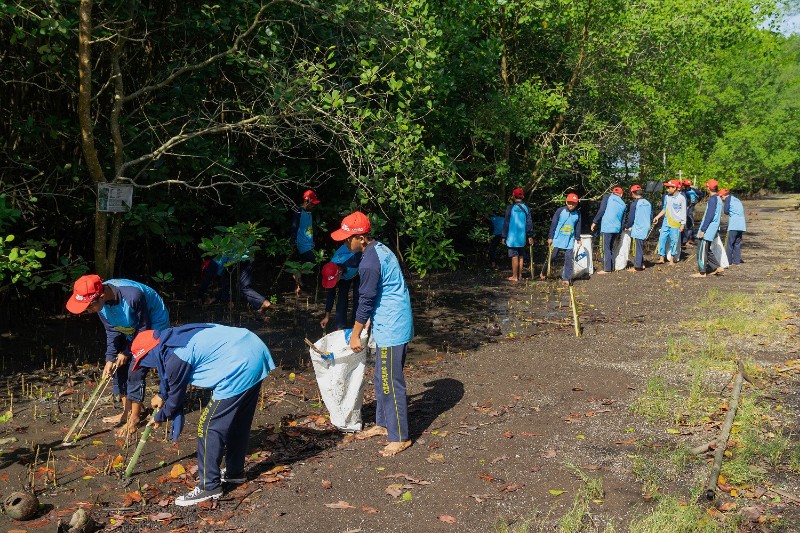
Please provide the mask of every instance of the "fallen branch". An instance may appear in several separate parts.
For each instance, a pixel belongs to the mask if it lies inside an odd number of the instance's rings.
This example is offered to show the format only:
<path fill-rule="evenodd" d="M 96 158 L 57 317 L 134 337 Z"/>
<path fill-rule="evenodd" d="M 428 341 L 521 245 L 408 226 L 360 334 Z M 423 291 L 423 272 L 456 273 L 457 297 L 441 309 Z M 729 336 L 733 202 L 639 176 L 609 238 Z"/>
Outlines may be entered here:
<path fill-rule="evenodd" d="M 737 361 L 738 368 L 734 383 L 733 391 L 728 411 L 723 424 L 720 435 L 716 441 L 717 445 L 707 488 L 705 495 L 707 500 L 712 501 L 716 498 L 716 491 L 724 454 L 733 424 L 735 417 L 744 380 L 744 369 L 741 361 Z"/>

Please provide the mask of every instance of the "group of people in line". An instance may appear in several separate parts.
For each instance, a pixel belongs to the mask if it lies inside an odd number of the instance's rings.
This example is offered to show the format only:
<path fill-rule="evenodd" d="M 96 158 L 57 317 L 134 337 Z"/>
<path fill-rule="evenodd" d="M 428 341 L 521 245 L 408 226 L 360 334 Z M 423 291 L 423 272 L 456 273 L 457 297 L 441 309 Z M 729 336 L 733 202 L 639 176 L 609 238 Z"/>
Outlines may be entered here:
<path fill-rule="evenodd" d="M 172 327 L 166 303 L 152 287 L 126 279 L 104 280 L 92 273 L 76 280 L 66 307 L 73 314 L 97 314 L 107 334 L 103 377 L 112 380 L 113 394 L 122 399 L 122 413 L 102 420 L 118 425 L 117 436 L 128 438 L 135 433 L 142 417 L 146 374 L 150 368 L 158 369 L 159 391 L 149 402 L 155 413 L 147 424 L 156 427 L 171 419 L 173 440 L 177 440 L 183 426 L 184 406 L 188 385 L 212 390 L 212 397 L 201 413 L 197 441 L 199 484 L 187 494 L 176 497 L 175 505 L 188 506 L 222 496 L 224 484 L 241 484 L 246 480 L 245 461 L 249 435 L 262 382 L 275 365 L 268 348 L 256 334 L 246 329 L 205 322 Z M 330 237 L 341 244 L 321 270 L 323 286 L 328 290 L 324 315 L 319 324 L 325 329 L 333 317 L 336 329 L 352 328 L 349 347 L 355 352 L 362 352 L 361 333 L 370 327 L 377 348 L 374 375 L 376 403 L 375 425 L 359 433 L 357 438 L 386 437 L 387 442 L 379 454 L 391 457 L 411 446 L 408 424 L 406 386 L 403 372 L 408 345 L 414 335 L 410 296 L 397 256 L 386 246 L 372 237 L 369 217 L 358 211 L 346 216 Z M 615 187 L 604 197 L 591 224 L 592 233 L 598 228 L 602 242 L 603 275 L 613 271 L 613 245 L 623 231 L 630 231 L 634 252 L 632 272 L 644 270 L 643 245 L 657 222 L 664 217 L 658 241 L 658 263 L 679 261 L 681 244 L 691 245 L 699 238 L 697 276 L 719 273 L 721 267 L 710 246 L 719 231 L 722 213 L 728 215 L 728 253 L 731 264 L 741 263 L 741 240 L 746 227 L 742 203 L 711 179 L 705 184 L 708 195 L 705 213 L 695 236 L 691 212 L 702 196 L 688 182 L 666 181 L 661 211 L 654 216 L 640 185 L 630 186 L 631 205 L 626 207 L 623 188 Z M 497 238 L 491 245 L 506 244 L 512 267 L 512 282 L 521 279 L 526 247 L 533 246 L 533 224 L 530 209 L 524 202 L 524 190 L 515 189 L 504 217 L 492 219 Z M 581 246 L 581 217 L 578 194 L 570 193 L 553 215 L 547 240 L 552 260 L 563 255 L 562 282 L 572 281 L 574 249 Z M 222 257 L 205 262 L 199 293 L 201 297 L 215 277 L 220 277 L 230 264 L 239 263 L 240 291 L 258 313 L 265 314 L 271 303 L 252 288 L 252 257 Z M 302 261 L 315 263 L 312 208 L 321 202 L 310 189 L 293 219 L 292 240 Z M 230 297 L 227 283 L 213 300 L 226 301 Z M 302 278 L 296 275 L 296 291 L 303 288 Z"/>
<path fill-rule="evenodd" d="M 146 374 L 150 368 L 158 369 L 159 393 L 149 401 L 154 413 L 148 424 L 155 428 L 171 419 L 173 440 L 177 440 L 183 426 L 184 406 L 188 385 L 212 390 L 211 399 L 200 415 L 197 440 L 198 484 L 193 490 L 174 499 L 177 506 L 191 506 L 223 495 L 223 485 L 234 485 L 246 482 L 245 461 L 249 436 L 262 382 L 275 365 L 269 349 L 257 335 L 247 329 L 199 322 L 173 327 L 165 302 L 153 288 L 127 279 L 104 280 L 92 273 L 76 280 L 66 307 L 73 314 L 97 314 L 106 332 L 106 352 L 103 378 L 112 380 L 113 394 L 122 398 L 122 413 L 102 420 L 118 425 L 117 436 L 128 438 L 136 432 L 142 416 Z M 388 458 L 410 447 L 404 367 L 408 345 L 414 335 L 410 295 L 397 258 L 389 248 L 372 237 L 370 219 L 359 211 L 346 216 L 330 237 L 341 244 L 332 261 L 323 267 L 323 285 L 346 295 L 352 288 L 354 299 L 352 322 L 347 320 L 348 302 L 337 305 L 336 328 L 352 327 L 349 347 L 355 352 L 362 352 L 362 332 L 369 327 L 377 349 L 374 373 L 376 405 L 375 425 L 357 434 L 357 438 L 385 437 L 387 442 L 379 453 Z M 311 207 L 319 202 L 312 190 L 306 192 L 295 229 L 295 242 L 301 254 L 313 251 Z M 245 296 L 256 310 L 267 309 L 266 300 L 254 291 Z M 331 290 L 321 326 L 327 326 L 334 301 Z M 211 275 L 219 275 L 224 260 L 207 264 Z M 250 291 L 251 263 L 246 285 L 243 291 Z M 204 274 L 202 291 L 209 286 Z"/>
<path fill-rule="evenodd" d="M 653 216 L 653 207 L 639 184 L 633 184 L 628 190 L 631 200 L 630 206 L 625 204 L 623 187 L 615 186 L 603 197 L 589 228 L 592 234 L 599 233 L 602 268 L 596 274 L 605 275 L 615 271 L 615 245 L 625 234 L 631 239 L 630 250 L 633 265 L 626 270 L 636 273 L 645 269 L 644 244 L 657 224 L 662 221 L 658 239 L 656 264 L 674 264 L 679 261 L 682 247 L 697 246 L 698 271 L 694 277 L 720 274 L 724 270 L 719 252 L 726 253 L 729 265 L 742 264 L 741 253 L 742 237 L 746 229 L 745 212 L 741 201 L 726 189 L 720 189 L 717 180 L 707 180 L 704 194 L 694 188 L 690 180 L 673 179 L 665 182 L 660 211 Z M 507 246 L 511 264 L 510 281 L 518 281 L 522 278 L 523 264 L 532 249 L 534 230 L 530 208 L 524 203 L 525 191 L 521 188 L 515 188 L 504 216 L 491 217 L 492 235 L 489 247 L 489 260 L 494 264 L 499 243 Z M 576 193 L 569 193 L 564 204 L 553 214 L 547 238 L 548 251 L 548 264 L 560 256 L 565 257 L 561 276 L 562 281 L 566 286 L 572 282 L 574 265 L 573 255 L 582 245 L 581 235 L 582 219 L 578 206 L 580 199 Z M 726 249 L 715 251 L 714 242 L 720 232 L 723 214 L 728 216 Z M 695 232 L 694 208 L 707 196 L 705 212 Z M 549 273 L 542 270 L 542 280 Z"/>

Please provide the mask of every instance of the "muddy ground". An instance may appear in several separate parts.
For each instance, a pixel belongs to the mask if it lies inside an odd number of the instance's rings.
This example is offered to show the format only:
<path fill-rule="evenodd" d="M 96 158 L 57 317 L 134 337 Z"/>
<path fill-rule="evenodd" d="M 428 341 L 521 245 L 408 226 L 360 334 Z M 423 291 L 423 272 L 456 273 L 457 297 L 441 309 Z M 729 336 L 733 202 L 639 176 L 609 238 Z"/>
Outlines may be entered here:
<path fill-rule="evenodd" d="M 620 272 L 575 283 L 584 335 L 575 337 L 567 290 L 552 281 L 505 282 L 508 272 L 475 265 L 459 273 L 433 275 L 413 282 L 416 337 L 410 349 L 407 372 L 413 447 L 394 458 L 379 458 L 380 440 L 357 441 L 333 428 L 325 417 L 302 338 L 318 339 L 321 304 L 309 296 L 282 295 L 266 325 L 247 312 L 221 306 L 201 307 L 186 298 L 169 302 L 174 322 L 217 321 L 249 327 L 263 337 L 280 367 L 267 378 L 251 434 L 248 483 L 226 494 L 217 504 L 188 509 L 172 506 L 173 497 L 193 487 L 195 464 L 193 430 L 206 397 L 199 390 L 191 394 L 187 428 L 176 447 L 160 433 L 149 442 L 127 487 L 119 479 L 135 444 L 127 445 L 99 420 L 117 409 L 108 395 L 92 416 L 76 446 L 58 448 L 76 412 L 96 384 L 103 335 L 92 317 L 57 316 L 41 320 L 34 339 L 11 335 L 0 340 L 7 386 L 0 393 L 0 414 L 7 411 L 13 394 L 13 417 L 0 422 L 0 496 L 33 485 L 43 506 L 34 521 L 18 522 L 0 516 L 0 529 L 51 532 L 80 505 L 110 531 L 407 531 L 487 531 L 518 527 L 533 517 L 550 529 L 571 508 L 573 496 L 584 484 L 579 473 L 602 479 L 604 495 L 592 502 L 587 531 L 602 530 L 608 523 L 625 532 L 630 521 L 651 511 L 656 501 L 643 493 L 641 480 L 633 473 L 633 459 L 644 447 L 669 449 L 709 442 L 719 430 L 719 421 L 691 431 L 667 432 L 669 426 L 636 415 L 631 407 L 643 391 L 657 361 L 665 355 L 669 335 L 679 322 L 691 322 L 697 306 L 713 290 L 782 295 L 793 309 L 784 319 L 788 333 L 779 340 L 746 347 L 759 366 L 769 369 L 796 358 L 800 274 L 800 216 L 797 196 L 775 196 L 746 202 L 749 230 L 744 241 L 744 263 L 715 278 L 693 279 L 695 248 L 688 247 L 686 259 L 675 266 L 654 266 L 641 273 Z M 781 520 L 743 528 L 800 531 L 799 500 L 776 502 L 764 496 L 757 503 Z M 782 406 L 789 436 L 797 447 L 794 391 L 800 379 L 784 373 L 771 397 Z M 800 478 L 790 469 L 777 467 L 767 475 L 779 490 L 800 497 Z M 664 485 L 663 491 L 687 500 L 698 479 L 676 479 Z M 374 420 L 371 371 L 368 367 L 364 414 L 365 422 Z M 719 386 L 720 402 L 731 393 L 724 378 Z M 700 457 L 696 471 L 708 470 Z"/>

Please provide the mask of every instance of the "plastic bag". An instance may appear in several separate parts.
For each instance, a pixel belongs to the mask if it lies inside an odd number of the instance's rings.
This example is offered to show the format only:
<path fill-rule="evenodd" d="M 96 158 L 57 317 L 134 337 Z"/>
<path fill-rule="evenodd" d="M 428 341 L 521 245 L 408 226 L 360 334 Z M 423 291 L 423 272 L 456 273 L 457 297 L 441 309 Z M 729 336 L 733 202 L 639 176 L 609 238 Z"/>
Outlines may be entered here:
<path fill-rule="evenodd" d="M 581 234 L 581 244 L 575 243 L 573 252 L 573 279 L 586 278 L 593 274 L 592 251 L 592 234 Z"/>
<path fill-rule="evenodd" d="M 630 230 L 625 230 L 616 240 L 613 251 L 614 261 L 614 270 L 624 270 L 627 266 L 632 242 Z"/>
<path fill-rule="evenodd" d="M 361 341 L 363 350 L 357 353 L 352 352 L 349 345 L 352 329 L 334 331 L 313 344 L 326 355 L 323 356 L 313 349 L 309 349 L 322 399 L 330 414 L 331 423 L 342 431 L 354 432 L 362 429 L 361 408 L 363 401 L 364 374 L 366 362 L 367 331 L 362 332 Z"/>
<path fill-rule="evenodd" d="M 715 257 L 718 259 L 721 268 L 726 269 L 730 266 L 729 259 L 725 248 L 718 233 L 712 242 L 711 247 Z"/>

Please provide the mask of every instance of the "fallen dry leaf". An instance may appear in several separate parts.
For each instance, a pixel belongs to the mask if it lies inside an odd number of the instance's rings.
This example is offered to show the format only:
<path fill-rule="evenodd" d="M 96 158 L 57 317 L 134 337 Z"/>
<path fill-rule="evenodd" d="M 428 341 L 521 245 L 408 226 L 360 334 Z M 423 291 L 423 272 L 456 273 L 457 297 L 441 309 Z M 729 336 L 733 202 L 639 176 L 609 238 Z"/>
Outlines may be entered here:
<path fill-rule="evenodd" d="M 443 454 L 439 453 L 431 453 L 426 459 L 427 462 L 431 464 L 440 463 L 445 463 L 445 458 Z"/>
<path fill-rule="evenodd" d="M 548 491 L 551 495 L 555 496 L 559 496 L 565 493 L 567 491 L 565 490 L 559 490 L 551 489 Z"/>
<path fill-rule="evenodd" d="M 553 449 L 547 449 L 542 455 L 543 458 L 549 458 L 547 459 L 555 458 L 557 454 L 557 452 Z"/>
<path fill-rule="evenodd" d="M 371 507 L 364 505 L 361 510 L 369 514 L 374 514 L 379 512 L 379 510 L 373 507 Z"/>
<path fill-rule="evenodd" d="M 160 513 L 149 515 L 149 520 L 154 521 L 159 521 L 173 518 L 174 514 L 167 512 L 160 512 Z"/>
<path fill-rule="evenodd" d="M 326 490 L 327 490 L 331 489 L 332 485 L 331 481 L 327 480 L 323 480 L 322 483 L 322 488 Z"/>
<path fill-rule="evenodd" d="M 454 524 L 458 521 L 455 517 L 448 515 L 440 515 L 438 518 L 440 521 L 449 524 Z"/>
<path fill-rule="evenodd" d="M 479 478 L 491 483 L 492 482 L 495 480 L 495 477 L 490 474 L 482 474 L 478 476 L 480 477 Z"/>
<path fill-rule="evenodd" d="M 491 464 L 493 465 L 501 461 L 509 459 L 507 455 L 502 455 L 491 460 L 490 463 Z"/>
<path fill-rule="evenodd" d="M 520 489 L 524 486 L 524 484 L 510 483 L 499 490 L 499 492 L 505 492 L 507 493 L 514 492 Z"/>
<path fill-rule="evenodd" d="M 518 435 L 525 437 L 539 437 L 544 436 L 543 434 L 530 432 L 520 432 Z"/>
<path fill-rule="evenodd" d="M 586 464 L 580 467 L 585 470 L 594 470 L 592 471 L 600 470 L 602 467 L 598 465 L 590 464 Z"/>
<path fill-rule="evenodd" d="M 616 441 L 615 444 L 622 445 L 636 445 L 638 441 L 638 439 L 634 438 L 633 439 L 629 439 L 621 440 Z"/>
<path fill-rule="evenodd" d="M 186 473 L 185 469 L 182 465 L 178 463 L 173 466 L 170 472 L 170 477 L 174 479 L 177 478 Z"/>
<path fill-rule="evenodd" d="M 391 474 L 383 476 L 383 478 L 388 479 L 393 479 L 402 478 L 406 480 L 410 483 L 418 485 L 430 485 L 431 483 L 430 481 L 422 480 L 414 477 L 407 474 L 401 473 L 397 473 L 395 474 Z"/>
<path fill-rule="evenodd" d="M 357 508 L 353 506 L 348 503 L 348 502 L 340 500 L 340 501 L 332 503 L 328 503 L 324 504 L 326 507 L 334 509 L 353 509 Z"/>
<path fill-rule="evenodd" d="M 391 484 L 384 489 L 384 492 L 389 495 L 396 498 L 401 496 L 404 488 L 402 484 Z"/>
<path fill-rule="evenodd" d="M 718 509 L 723 512 L 726 512 L 731 510 L 736 509 L 737 505 L 735 502 L 725 502 L 718 506 Z"/>
<path fill-rule="evenodd" d="M 502 436 L 505 438 L 510 439 L 514 437 L 514 434 L 510 431 L 506 431 L 502 433 Z"/>

